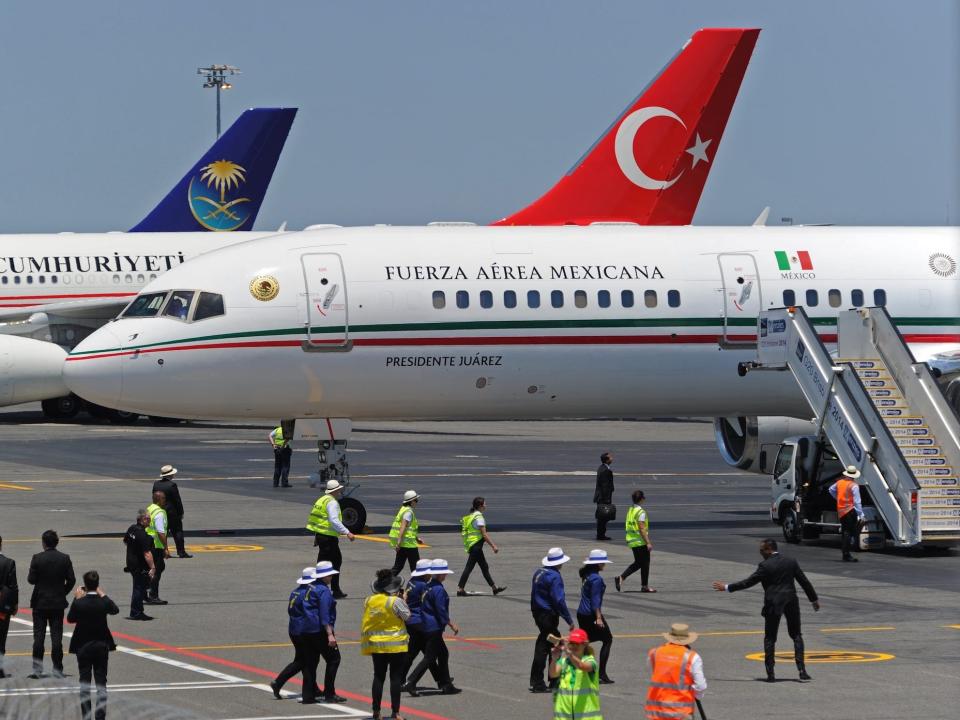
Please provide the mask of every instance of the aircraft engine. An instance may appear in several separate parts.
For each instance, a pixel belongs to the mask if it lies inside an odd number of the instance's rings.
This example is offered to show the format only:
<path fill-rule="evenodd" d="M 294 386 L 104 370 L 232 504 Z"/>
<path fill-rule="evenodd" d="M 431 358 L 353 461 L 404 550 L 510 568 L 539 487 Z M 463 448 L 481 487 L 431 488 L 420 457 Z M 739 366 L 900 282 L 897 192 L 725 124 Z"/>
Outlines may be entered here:
<path fill-rule="evenodd" d="M 66 351 L 56 344 L 28 338 L 10 335 L 0 335 L 0 406 L 37 401 L 68 395 L 70 391 L 63 382 L 62 372 Z"/>
<path fill-rule="evenodd" d="M 761 462 L 761 452 L 775 453 L 777 449 L 769 447 L 778 445 L 787 437 L 812 434 L 816 429 L 812 421 L 795 418 L 774 416 L 758 417 L 733 416 L 714 418 L 715 439 L 722 458 L 728 465 L 753 472 L 763 473 L 768 470 L 767 466 L 774 458 L 769 458 L 765 464 Z"/>

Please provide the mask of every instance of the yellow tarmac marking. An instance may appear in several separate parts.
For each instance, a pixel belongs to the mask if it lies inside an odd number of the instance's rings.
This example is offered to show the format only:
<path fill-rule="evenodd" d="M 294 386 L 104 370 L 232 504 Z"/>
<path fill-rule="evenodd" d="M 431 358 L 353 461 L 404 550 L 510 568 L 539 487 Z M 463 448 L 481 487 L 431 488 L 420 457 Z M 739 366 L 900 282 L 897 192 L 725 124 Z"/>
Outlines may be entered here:
<path fill-rule="evenodd" d="M 946 628 L 956 629 L 960 630 L 960 624 L 951 624 L 953 625 L 949 625 L 943 626 Z"/>
<path fill-rule="evenodd" d="M 355 534 L 355 539 L 359 539 L 369 541 L 381 543 L 388 543 L 389 545 L 390 539 L 386 538 L 369 535 Z M 417 548 L 429 548 L 430 546 L 424 543 L 419 543 Z"/>
<path fill-rule="evenodd" d="M 820 632 L 827 633 L 861 632 L 868 632 L 891 631 L 897 630 L 894 626 L 877 626 L 875 627 L 856 627 L 824 628 L 820 629 Z"/>
<path fill-rule="evenodd" d="M 836 650 L 814 651 L 806 650 L 805 655 L 805 661 L 810 664 L 843 663 L 862 663 L 888 661 L 895 658 L 893 654 L 856 651 L 844 651 Z M 792 660 L 795 655 L 792 651 L 776 652 L 776 657 L 786 661 Z M 745 655 L 746 659 L 757 661 L 764 661 L 765 657 L 763 652 Z"/>
<path fill-rule="evenodd" d="M 0 488 L 5 489 L 17 490 L 24 491 L 31 491 L 34 489 L 32 488 L 21 485 L 18 485 L 10 483 L 0 483 Z"/>
<path fill-rule="evenodd" d="M 203 545 L 186 545 L 187 550 L 199 553 L 228 552 L 253 552 L 265 550 L 263 546 L 256 545 L 222 544 L 207 544 Z"/>

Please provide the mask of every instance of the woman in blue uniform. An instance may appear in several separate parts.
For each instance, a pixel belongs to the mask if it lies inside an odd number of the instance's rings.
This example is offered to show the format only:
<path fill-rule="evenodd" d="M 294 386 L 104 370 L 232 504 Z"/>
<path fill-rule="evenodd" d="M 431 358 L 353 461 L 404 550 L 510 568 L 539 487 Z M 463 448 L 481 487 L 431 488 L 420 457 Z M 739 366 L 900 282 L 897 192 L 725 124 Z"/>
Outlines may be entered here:
<path fill-rule="evenodd" d="M 607 665 L 612 645 L 613 638 L 611 630 L 602 612 L 602 606 L 606 585 L 600 574 L 609 561 L 606 551 L 599 549 L 591 550 L 580 571 L 581 583 L 581 598 L 577 612 L 578 624 L 587 634 L 590 641 L 602 643 L 599 658 L 599 683 L 611 685 L 614 681 L 607 675 Z"/>

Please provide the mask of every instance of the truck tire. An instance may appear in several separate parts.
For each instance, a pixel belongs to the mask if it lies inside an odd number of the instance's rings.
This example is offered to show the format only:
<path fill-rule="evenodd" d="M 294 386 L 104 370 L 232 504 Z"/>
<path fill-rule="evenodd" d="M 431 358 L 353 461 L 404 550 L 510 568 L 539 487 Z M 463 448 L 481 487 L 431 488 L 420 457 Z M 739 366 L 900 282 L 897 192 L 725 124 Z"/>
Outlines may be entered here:
<path fill-rule="evenodd" d="M 135 424 L 138 420 L 140 416 L 138 413 L 110 409 L 107 413 L 107 418 L 110 423 L 118 425 L 128 425 Z"/>
<path fill-rule="evenodd" d="M 359 501 L 353 498 L 342 498 L 339 502 L 342 515 L 342 521 L 349 531 L 355 534 L 362 533 L 366 525 L 366 519 L 367 513 L 363 504 Z"/>
<path fill-rule="evenodd" d="M 44 416 L 50 419 L 67 419 L 75 417 L 79 412 L 82 402 L 79 397 L 71 393 L 69 395 L 41 401 L 41 405 Z"/>
<path fill-rule="evenodd" d="M 795 509 L 788 506 L 781 507 L 780 513 L 782 529 L 785 542 L 792 544 L 798 544 L 801 540 L 801 530 L 799 517 Z"/>

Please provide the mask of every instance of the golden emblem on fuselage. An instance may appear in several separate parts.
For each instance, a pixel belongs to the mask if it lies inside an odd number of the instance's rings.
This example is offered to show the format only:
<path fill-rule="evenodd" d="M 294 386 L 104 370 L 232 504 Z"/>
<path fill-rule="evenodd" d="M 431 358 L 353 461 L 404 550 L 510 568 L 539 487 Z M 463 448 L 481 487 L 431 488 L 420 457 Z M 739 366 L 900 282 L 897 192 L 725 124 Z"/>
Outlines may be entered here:
<path fill-rule="evenodd" d="M 277 279 L 271 276 L 262 275 L 254 278 L 249 285 L 250 292 L 253 297 L 260 301 L 269 301 L 274 299 L 279 294 L 279 283 Z"/>

